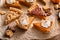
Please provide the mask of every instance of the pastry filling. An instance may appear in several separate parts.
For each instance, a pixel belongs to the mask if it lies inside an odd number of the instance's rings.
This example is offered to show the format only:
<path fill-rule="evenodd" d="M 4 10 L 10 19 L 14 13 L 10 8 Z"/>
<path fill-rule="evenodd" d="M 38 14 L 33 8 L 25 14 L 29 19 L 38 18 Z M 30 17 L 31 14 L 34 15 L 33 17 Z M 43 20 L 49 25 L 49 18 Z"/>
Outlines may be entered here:
<path fill-rule="evenodd" d="M 31 12 L 33 15 L 42 16 L 46 16 L 45 12 L 44 14 L 43 11 L 41 9 L 41 7 L 40 9 L 37 5 Z"/>
<path fill-rule="evenodd" d="M 28 2 L 33 2 L 35 0 L 25 0 Z"/>
<path fill-rule="evenodd" d="M 7 5 L 8 4 L 12 4 L 15 3 L 15 0 L 6 0 Z"/>
<path fill-rule="evenodd" d="M 27 17 L 22 18 L 20 22 L 21 22 L 22 25 L 28 25 L 28 16 L 25 16 Z"/>
<path fill-rule="evenodd" d="M 50 25 L 50 21 L 46 20 L 42 20 L 42 26 L 46 28 L 48 28 Z"/>

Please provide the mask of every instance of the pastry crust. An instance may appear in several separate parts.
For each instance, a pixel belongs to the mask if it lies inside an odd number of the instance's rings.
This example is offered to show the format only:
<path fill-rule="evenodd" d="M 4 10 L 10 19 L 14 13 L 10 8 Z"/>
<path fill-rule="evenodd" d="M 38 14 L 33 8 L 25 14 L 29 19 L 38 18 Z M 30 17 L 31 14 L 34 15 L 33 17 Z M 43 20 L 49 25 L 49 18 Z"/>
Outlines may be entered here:
<path fill-rule="evenodd" d="M 28 10 L 29 14 L 33 15 L 41 19 L 46 19 L 46 15 L 47 16 L 38 5 L 35 5 L 31 6 Z"/>
<path fill-rule="evenodd" d="M 14 2 L 16 3 L 10 4 L 5 3 L 4 6 L 5 7 L 12 7 L 21 8 L 22 7 L 19 2 L 19 1 Z"/>
<path fill-rule="evenodd" d="M 5 24 L 8 24 L 16 19 L 18 19 L 21 15 L 22 14 L 21 10 L 19 11 L 14 11 L 16 12 L 12 11 L 9 11 L 9 14 L 7 14 L 5 22 Z M 17 10 L 16 8 L 15 10 Z M 19 10 L 19 9 L 18 8 L 18 10 Z"/>
<path fill-rule="evenodd" d="M 14 22 L 16 22 L 18 27 L 26 30 L 29 29 L 30 26 L 34 19 L 34 17 L 30 17 L 27 25 L 25 25 L 21 24 L 20 20 L 18 19 Z"/>
<path fill-rule="evenodd" d="M 25 0 L 18 0 L 20 3 L 28 7 L 32 6 L 33 4 L 33 2 L 28 2 Z"/>
<path fill-rule="evenodd" d="M 41 24 L 41 22 L 36 22 L 38 23 L 34 23 L 33 25 L 36 29 L 45 33 L 46 33 L 50 32 L 53 22 L 51 22 L 49 27 L 47 28 L 43 27 Z"/>

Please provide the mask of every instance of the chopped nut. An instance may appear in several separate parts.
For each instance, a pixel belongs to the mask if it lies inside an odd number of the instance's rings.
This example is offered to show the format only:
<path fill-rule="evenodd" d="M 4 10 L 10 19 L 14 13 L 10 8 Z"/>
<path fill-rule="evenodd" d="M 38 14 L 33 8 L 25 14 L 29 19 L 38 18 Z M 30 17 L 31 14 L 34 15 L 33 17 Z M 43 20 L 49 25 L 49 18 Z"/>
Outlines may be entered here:
<path fill-rule="evenodd" d="M 5 35 L 8 37 L 12 37 L 14 33 L 10 30 L 6 30 Z"/>
<path fill-rule="evenodd" d="M 57 10 L 60 9 L 60 5 L 58 4 L 53 7 Z"/>
<path fill-rule="evenodd" d="M 0 11 L 0 14 L 3 15 L 7 12 L 4 11 Z"/>
<path fill-rule="evenodd" d="M 43 10 L 44 10 L 46 14 L 47 12 L 47 16 L 50 16 L 51 14 L 51 8 L 47 6 L 43 6 Z"/>

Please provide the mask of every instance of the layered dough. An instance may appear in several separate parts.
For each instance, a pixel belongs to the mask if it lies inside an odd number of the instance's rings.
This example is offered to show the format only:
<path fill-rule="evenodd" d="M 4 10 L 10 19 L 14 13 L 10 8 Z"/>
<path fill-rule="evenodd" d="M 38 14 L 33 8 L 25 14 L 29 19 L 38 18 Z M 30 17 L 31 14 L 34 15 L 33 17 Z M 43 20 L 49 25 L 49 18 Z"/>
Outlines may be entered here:
<path fill-rule="evenodd" d="M 6 17 L 5 24 L 8 24 L 14 20 L 20 17 L 22 13 L 21 9 L 19 12 L 19 9 L 14 8 L 10 7 L 10 10 Z M 11 11 L 12 10 L 14 11 Z M 17 12 L 17 10 L 18 10 L 18 11 Z"/>

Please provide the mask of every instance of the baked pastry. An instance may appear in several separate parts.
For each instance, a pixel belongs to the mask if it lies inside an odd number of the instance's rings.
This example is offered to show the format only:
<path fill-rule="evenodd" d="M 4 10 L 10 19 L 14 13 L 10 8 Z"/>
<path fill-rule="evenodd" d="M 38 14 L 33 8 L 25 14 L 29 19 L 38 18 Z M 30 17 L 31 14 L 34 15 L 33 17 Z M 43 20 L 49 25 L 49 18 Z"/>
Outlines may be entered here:
<path fill-rule="evenodd" d="M 4 7 L 12 7 L 21 8 L 22 7 L 19 2 L 20 1 L 12 0 L 6 0 L 6 4 L 5 2 Z"/>
<path fill-rule="evenodd" d="M 18 0 L 20 3 L 28 7 L 31 7 L 29 6 L 33 5 L 34 0 Z"/>
<path fill-rule="evenodd" d="M 45 33 L 46 33 L 50 32 L 53 22 L 48 20 L 43 20 L 40 22 L 34 23 L 33 25 L 36 29 Z"/>
<path fill-rule="evenodd" d="M 32 17 L 28 18 L 26 15 L 25 17 L 20 19 L 21 20 L 18 19 L 14 22 L 16 22 L 18 27 L 26 30 L 29 29 L 30 26 L 34 19 L 34 17 Z"/>
<path fill-rule="evenodd" d="M 0 14 L 3 15 L 7 12 L 4 11 L 1 11 L 0 9 Z"/>
<path fill-rule="evenodd" d="M 9 14 L 7 14 L 5 22 L 5 24 L 8 24 L 14 20 L 20 17 L 22 13 L 22 11 L 18 9 L 14 8 L 16 10 L 10 9 L 14 11 L 9 11 Z M 18 10 L 18 11 L 17 12 L 17 10 Z"/>
<path fill-rule="evenodd" d="M 10 7 L 9 10 L 11 11 L 18 12 L 18 14 L 22 14 L 24 13 L 20 10 L 16 8 L 12 7 Z"/>
<path fill-rule="evenodd" d="M 16 30 L 16 26 L 8 26 L 5 33 L 5 36 L 10 37 L 12 37 Z"/>
<path fill-rule="evenodd" d="M 52 2 L 52 3 L 56 4 L 60 2 L 60 0 L 51 0 Z"/>
<path fill-rule="evenodd" d="M 48 6 L 43 6 L 43 9 L 47 15 L 48 16 L 50 16 L 52 11 L 50 7 Z"/>
<path fill-rule="evenodd" d="M 29 14 L 30 14 L 42 19 L 46 19 L 46 15 L 47 17 L 46 13 L 44 13 L 42 9 L 37 5 L 35 5 L 31 6 L 28 10 Z"/>

